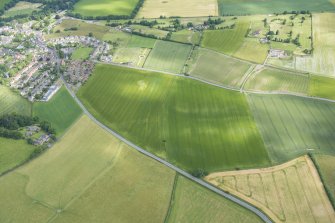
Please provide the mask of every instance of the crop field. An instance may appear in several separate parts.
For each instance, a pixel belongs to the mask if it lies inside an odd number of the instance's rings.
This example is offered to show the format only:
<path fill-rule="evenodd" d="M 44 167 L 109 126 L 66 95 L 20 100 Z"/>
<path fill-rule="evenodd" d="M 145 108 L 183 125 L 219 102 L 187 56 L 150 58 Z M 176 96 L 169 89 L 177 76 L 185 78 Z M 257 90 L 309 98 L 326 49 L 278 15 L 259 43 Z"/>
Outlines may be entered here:
<path fill-rule="evenodd" d="M 297 0 L 293 1 L 289 0 L 271 0 L 265 1 L 251 0 L 219 0 L 219 7 L 220 15 L 234 15 L 257 14 L 264 14 L 281 13 L 285 11 L 307 10 L 315 12 L 331 11 L 335 11 L 335 6 L 330 1 L 326 0 L 321 0 L 317 1 L 311 0 Z"/>
<path fill-rule="evenodd" d="M 263 169 L 259 169 L 240 171 L 236 171 L 217 173 L 212 174 L 206 177 L 207 181 L 245 200 L 259 208 L 263 211 L 276 222 L 302 222 L 300 223 L 315 222 L 326 223 L 335 221 L 335 213 L 320 180 L 317 171 L 314 166 L 312 161 L 306 156 L 304 156 L 281 165 Z"/>
<path fill-rule="evenodd" d="M 221 84 L 237 87 L 237 88 L 241 86 L 244 76 L 251 66 L 250 64 L 231 58 L 217 52 L 209 50 L 203 48 L 199 48 L 196 53 L 196 57 L 194 62 L 191 66 L 190 72 L 189 72 L 191 76 L 193 76 L 210 81 Z"/>
<path fill-rule="evenodd" d="M 150 49 L 146 48 L 119 48 L 115 53 L 113 58 L 113 62 L 117 63 L 126 64 L 134 66 L 141 67 L 143 66 L 146 59 L 150 52 Z"/>
<path fill-rule="evenodd" d="M 129 41 L 127 46 L 130 48 L 134 48 L 139 47 L 144 48 L 148 48 L 152 49 L 154 46 L 156 42 L 156 39 L 143 37 L 136 35 L 132 35 L 130 41 Z"/>
<path fill-rule="evenodd" d="M 304 94 L 308 94 L 309 88 L 309 76 L 304 74 L 292 73 L 287 71 L 271 69 L 272 68 L 266 69 L 256 73 L 250 77 L 245 85 L 245 89 L 252 90 L 260 91 L 275 92 L 294 92 Z"/>
<path fill-rule="evenodd" d="M 249 97 L 250 106 L 258 126 L 262 134 L 265 144 L 268 149 L 270 156 L 275 163 L 289 160 L 299 155 L 309 152 L 322 152 L 326 154 L 335 154 L 335 125 L 332 118 L 335 114 L 335 104 L 317 100 L 301 98 L 295 96 L 275 95 L 260 95 L 250 94 Z"/>
<path fill-rule="evenodd" d="M 218 222 L 246 222 L 250 223 L 259 222 L 263 222 L 258 217 L 245 209 L 208 190 L 203 187 L 192 182 L 181 176 L 178 176 L 175 191 L 171 202 L 170 213 L 166 222 L 172 223 L 177 222 L 189 223 Z"/>
<path fill-rule="evenodd" d="M 254 165 L 261 166 L 268 165 L 269 159 L 261 138 L 248 107 L 247 102 L 243 94 L 209 86 L 193 80 L 156 73 L 105 65 L 97 65 L 93 75 L 89 81 L 79 90 L 78 95 L 90 112 L 107 125 L 135 143 L 164 158 L 186 169 L 203 168 L 209 171 L 234 168 L 246 168 Z"/>
<path fill-rule="evenodd" d="M 0 85 L 0 115 L 2 115 L 8 113 L 16 113 L 26 115 L 30 115 L 31 113 L 31 104 L 17 93 L 14 92 L 6 86 Z"/>
<path fill-rule="evenodd" d="M 169 72 L 176 73 L 178 74 L 182 72 L 183 67 L 188 57 L 191 50 L 191 46 L 189 45 L 170 42 L 161 41 L 157 41 L 153 49 L 149 55 L 144 65 L 145 68 Z"/>
<path fill-rule="evenodd" d="M 77 48 L 73 53 L 72 52 L 71 59 L 76 60 L 84 60 L 88 59 L 93 50 L 93 48 L 87 47 L 79 47 L 81 48 Z"/>
<path fill-rule="evenodd" d="M 200 42 L 200 36 L 201 36 L 200 32 L 196 32 L 191 30 L 180 30 L 182 31 L 173 32 L 171 38 L 171 40 L 178 42 L 190 44 L 194 45 L 198 45 Z"/>
<path fill-rule="evenodd" d="M 161 16 L 169 17 L 174 16 L 186 17 L 207 16 L 218 16 L 218 6 L 216 0 L 185 0 L 187 1 L 171 0 L 164 1 L 156 0 L 146 0 L 143 6 L 137 15 L 137 18 L 158 18 Z"/>
<path fill-rule="evenodd" d="M 312 76 L 310 82 L 309 94 L 312 96 L 313 96 L 330 99 L 335 100 L 335 87 L 334 89 L 335 83 L 335 79 L 326 77 L 318 76 Z"/>
<path fill-rule="evenodd" d="M 4 138 L 0 137 L 0 174 L 17 166 L 27 160 L 33 151 L 34 147 L 26 142 L 26 140 L 16 140 Z"/>
<path fill-rule="evenodd" d="M 322 74 L 331 76 L 335 76 L 335 44 L 333 40 L 335 39 L 335 25 L 334 27 L 335 19 L 335 13 L 324 13 L 320 14 L 313 14 L 313 44 L 314 48 L 313 55 L 309 57 L 296 57 L 296 69 L 301 70 Z"/>
<path fill-rule="evenodd" d="M 335 204 L 335 172 L 334 174 L 335 166 L 335 156 L 317 154 L 313 156 L 319 171 L 325 187 L 326 187 L 330 194 L 331 200 L 333 203 L 333 207 Z"/>
<path fill-rule="evenodd" d="M 261 64 L 264 62 L 268 54 L 269 49 L 269 45 L 267 44 L 263 44 L 259 43 L 258 39 L 254 39 L 248 38 L 249 39 L 245 39 L 243 43 L 239 49 L 233 54 L 233 56 L 244 60 Z"/>
<path fill-rule="evenodd" d="M 93 1 L 89 0 L 80 0 L 79 2 L 74 5 L 74 12 L 80 14 L 84 16 L 98 16 L 119 15 L 130 15 L 137 4 L 139 0 L 112 0 L 114 1 L 106 0 L 97 0 Z"/>
<path fill-rule="evenodd" d="M 5 10 L 4 17 L 10 17 L 20 15 L 30 15 L 33 11 L 37 11 L 41 10 L 38 8 L 43 5 L 39 3 L 33 3 L 22 1 L 20 1 L 13 7 L 6 11 Z"/>
<path fill-rule="evenodd" d="M 57 136 L 61 135 L 79 118 L 82 113 L 82 109 L 78 106 L 65 87 L 63 87 L 47 102 L 36 102 L 33 106 L 33 114 L 37 116 L 42 120 L 49 121 L 52 125 L 52 127 L 56 129 Z"/>

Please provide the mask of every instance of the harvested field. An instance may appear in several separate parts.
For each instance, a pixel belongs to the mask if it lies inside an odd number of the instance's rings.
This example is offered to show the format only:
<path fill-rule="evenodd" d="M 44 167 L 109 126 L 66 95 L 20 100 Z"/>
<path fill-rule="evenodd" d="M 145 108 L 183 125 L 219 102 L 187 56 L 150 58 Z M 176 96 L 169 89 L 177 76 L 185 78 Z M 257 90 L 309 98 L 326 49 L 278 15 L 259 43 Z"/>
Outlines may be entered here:
<path fill-rule="evenodd" d="M 243 94 L 209 86 L 200 82 L 174 76 L 107 65 L 97 65 L 92 78 L 78 91 L 78 96 L 95 117 L 133 142 L 149 151 L 166 159 L 188 170 L 192 170 L 196 168 L 205 168 L 208 172 L 220 169 L 247 168 L 255 165 L 260 166 L 269 165 L 268 156 L 252 117 L 246 100 Z"/>
<path fill-rule="evenodd" d="M 335 125 L 333 118 L 335 115 L 335 104 L 333 103 L 293 96 L 279 95 L 263 95 L 249 94 L 248 98 L 257 124 L 262 134 L 266 146 L 272 159 L 275 163 L 282 162 L 292 159 L 300 155 L 310 152 L 321 152 L 327 154 L 335 154 Z"/>
<path fill-rule="evenodd" d="M 143 6 L 137 15 L 137 18 L 158 18 L 161 16 L 171 17 L 172 16 L 188 17 L 205 16 L 218 16 L 218 6 L 216 0 L 185 0 L 187 1 L 171 0 L 164 1 L 156 0 L 146 0 Z"/>
<path fill-rule="evenodd" d="M 254 205 L 266 213 L 275 222 L 299 222 L 303 223 L 314 222 L 326 223 L 331 222 L 335 222 L 335 213 L 328 198 L 312 161 L 306 156 L 304 156 L 281 165 L 263 169 L 214 173 L 206 177 L 207 181 L 234 195 L 239 197 Z"/>
<path fill-rule="evenodd" d="M 2 85 L 0 85 L 0 115 L 6 114 L 9 113 L 15 113 L 25 115 L 30 115 L 31 113 L 31 106 L 30 102 L 22 97 L 17 93 L 13 91 L 7 87 Z"/>
<path fill-rule="evenodd" d="M 170 210 L 170 214 L 168 215 L 167 222 L 172 223 L 178 222 L 189 223 L 218 222 L 232 223 L 239 222 L 246 222 L 250 223 L 259 222 L 263 222 L 258 217 L 247 210 L 216 194 L 199 185 L 196 184 L 181 176 L 178 176 L 174 194 L 172 198 Z"/>
<path fill-rule="evenodd" d="M 57 136 L 61 136 L 80 116 L 82 113 L 82 111 L 68 92 L 66 88 L 62 87 L 48 102 L 38 102 L 34 103 L 33 108 L 33 114 L 43 120 L 47 121 L 51 123 L 53 128 L 55 128 Z"/>
<path fill-rule="evenodd" d="M 216 83 L 235 87 L 239 88 L 242 84 L 243 78 L 247 71 L 251 68 L 251 64 L 246 63 L 226 56 L 217 52 L 209 50 L 203 48 L 199 48 L 194 54 L 196 54 L 196 59 L 195 57 L 194 62 L 190 67 L 190 75 L 206 80 Z"/>
<path fill-rule="evenodd" d="M 273 92 L 294 92 L 304 94 L 308 94 L 309 88 L 309 76 L 307 75 L 290 72 L 281 70 L 278 70 L 267 68 L 263 70 L 254 74 L 250 77 L 245 85 L 245 89 L 250 90 L 262 91 Z"/>
<path fill-rule="evenodd" d="M 162 41 L 157 41 L 153 49 L 147 59 L 144 65 L 145 68 L 175 73 L 180 74 L 182 70 L 191 50 L 191 46 L 189 45 L 170 42 Z"/>

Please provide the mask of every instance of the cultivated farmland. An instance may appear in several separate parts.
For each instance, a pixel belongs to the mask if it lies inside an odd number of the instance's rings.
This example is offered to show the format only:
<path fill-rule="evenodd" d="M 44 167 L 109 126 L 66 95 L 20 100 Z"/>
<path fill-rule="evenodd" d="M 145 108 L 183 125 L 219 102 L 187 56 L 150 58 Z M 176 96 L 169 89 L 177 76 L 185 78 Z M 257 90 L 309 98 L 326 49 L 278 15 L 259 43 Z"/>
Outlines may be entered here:
<path fill-rule="evenodd" d="M 165 222 L 173 223 L 177 222 L 190 223 L 217 222 L 224 222 L 228 223 L 241 222 L 246 222 L 250 223 L 259 222 L 263 222 L 258 217 L 252 214 L 245 209 L 233 203 L 194 183 L 179 175 L 176 179 L 174 195 L 172 197 L 169 215 Z"/>
<path fill-rule="evenodd" d="M 30 115 L 31 113 L 31 104 L 17 93 L 14 92 L 7 87 L 2 85 L 0 85 L 0 115 L 2 115 L 8 113 L 16 113 L 24 115 Z"/>
<path fill-rule="evenodd" d="M 67 128 L 68 128 L 79 118 L 82 113 L 82 111 L 67 91 L 65 87 L 62 87 L 51 99 L 50 101 L 46 102 L 36 102 L 33 106 L 33 114 L 38 117 L 42 120 L 49 121 L 52 125 L 52 127 L 56 129 L 56 134 L 59 136 L 63 134 Z"/>
<path fill-rule="evenodd" d="M 131 48 L 135 47 L 148 48 L 152 49 L 154 47 L 156 40 L 157 39 L 143 37 L 136 35 L 132 35 L 130 41 L 129 41 L 127 46 Z"/>
<path fill-rule="evenodd" d="M 114 1 L 106 0 L 97 0 L 93 1 L 89 0 L 80 0 L 79 2 L 75 4 L 74 8 L 74 12 L 80 14 L 84 16 L 98 16 L 119 15 L 130 15 L 137 4 L 139 0 L 112 0 Z"/>
<path fill-rule="evenodd" d="M 192 53 L 196 54 L 195 55 L 194 62 L 189 66 L 191 67 L 189 72 L 191 76 L 193 76 L 210 81 L 221 84 L 237 87 L 237 88 L 241 86 L 244 76 L 249 69 L 251 69 L 251 65 L 247 63 L 231 58 L 217 52 L 209 50 L 202 48 L 200 48 Z"/>
<path fill-rule="evenodd" d="M 154 47 L 146 61 L 144 65 L 145 68 L 175 73 L 180 74 L 191 50 L 191 46 L 189 45 L 170 42 L 161 41 L 157 41 Z"/>
<path fill-rule="evenodd" d="M 234 168 L 246 168 L 254 165 L 263 166 L 268 164 L 268 156 L 250 112 L 244 95 L 239 93 L 209 86 L 193 80 L 155 73 L 104 65 L 97 65 L 93 75 L 84 87 L 78 91 L 78 95 L 90 111 L 101 121 L 135 143 L 164 158 L 188 170 L 192 170 L 196 168 L 203 168 L 209 171 Z"/>
<path fill-rule="evenodd" d="M 278 70 L 267 68 L 259 72 L 256 72 L 250 77 L 245 85 L 245 89 L 252 90 L 260 91 L 277 92 L 295 92 L 303 94 L 307 94 L 309 90 L 309 76 L 307 75 L 289 72 L 288 71 Z"/>
<path fill-rule="evenodd" d="M 301 154 L 305 154 L 308 152 L 322 152 L 328 154 L 335 154 L 335 125 L 332 118 L 335 114 L 335 104 L 317 100 L 302 98 L 294 96 L 276 95 L 260 95 L 250 94 L 248 98 L 258 126 L 261 132 L 266 146 L 272 159 L 275 163 L 289 160 Z"/>
<path fill-rule="evenodd" d="M 136 18 L 158 18 L 161 16 L 169 17 L 174 16 L 186 17 L 205 16 L 218 16 L 218 8 L 216 0 L 188 0 L 184 1 L 174 0 L 163 1 L 157 0 L 146 0 L 143 6 L 139 12 Z"/>
<path fill-rule="evenodd" d="M 212 174 L 206 177 L 209 182 L 249 202 L 262 210 L 276 222 L 299 222 L 303 223 L 312 222 L 318 222 L 322 223 L 335 222 L 335 213 L 325 192 L 317 172 L 311 160 L 306 156 L 281 165 L 265 169 L 225 172 Z"/>
<path fill-rule="evenodd" d="M 219 10 L 221 15 L 234 15 L 257 14 L 271 14 L 276 12 L 279 13 L 286 11 L 307 10 L 316 12 L 329 11 L 335 11 L 335 6 L 330 2 L 326 0 L 321 0 L 317 1 L 311 0 L 297 0 L 293 1 L 289 0 L 269 0 L 265 1 L 251 0 L 219 0 Z"/>
<path fill-rule="evenodd" d="M 194 45 L 198 45 L 200 41 L 201 32 L 197 32 L 190 30 L 180 30 L 182 31 L 173 32 L 171 38 L 171 40 L 178 42 L 190 44 Z"/>
<path fill-rule="evenodd" d="M 335 87 L 334 89 L 335 83 L 335 79 L 326 77 L 318 76 L 312 76 L 310 85 L 309 94 L 312 96 L 331 99 L 335 100 Z"/>

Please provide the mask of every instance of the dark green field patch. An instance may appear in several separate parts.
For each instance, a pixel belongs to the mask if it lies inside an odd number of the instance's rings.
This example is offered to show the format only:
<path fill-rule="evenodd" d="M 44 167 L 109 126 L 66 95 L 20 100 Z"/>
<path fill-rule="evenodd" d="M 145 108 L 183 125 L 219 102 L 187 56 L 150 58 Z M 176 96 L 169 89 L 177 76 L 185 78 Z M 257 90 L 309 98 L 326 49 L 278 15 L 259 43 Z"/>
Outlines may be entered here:
<path fill-rule="evenodd" d="M 97 65 L 94 74 L 85 86 L 77 94 L 93 115 L 113 129 L 140 146 L 188 170 L 200 168 L 210 171 L 238 168 L 245 168 L 269 165 L 268 156 L 261 138 L 252 117 L 246 100 L 243 94 L 209 86 L 193 80 L 156 73 L 105 65 Z"/>

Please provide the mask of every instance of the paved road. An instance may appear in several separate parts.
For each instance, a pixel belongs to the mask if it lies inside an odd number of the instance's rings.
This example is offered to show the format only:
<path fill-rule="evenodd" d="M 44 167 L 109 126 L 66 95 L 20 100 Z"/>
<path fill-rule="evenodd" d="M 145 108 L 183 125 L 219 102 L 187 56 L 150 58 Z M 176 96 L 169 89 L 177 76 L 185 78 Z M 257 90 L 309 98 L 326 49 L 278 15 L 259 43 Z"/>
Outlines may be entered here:
<path fill-rule="evenodd" d="M 269 223 L 273 222 L 265 214 L 255 207 L 244 201 L 239 199 L 238 198 L 227 193 L 208 183 L 200 179 L 195 177 L 174 165 L 152 154 L 138 146 L 134 144 L 120 135 L 116 132 L 107 127 L 100 122 L 94 117 L 91 114 L 85 107 L 77 97 L 71 90 L 63 79 L 64 84 L 71 95 L 78 104 L 82 109 L 86 115 L 98 125 L 117 138 L 121 141 L 145 155 L 157 161 L 174 170 L 178 173 L 191 180 L 222 196 L 228 199 L 253 212 L 261 218 L 264 222 Z"/>

